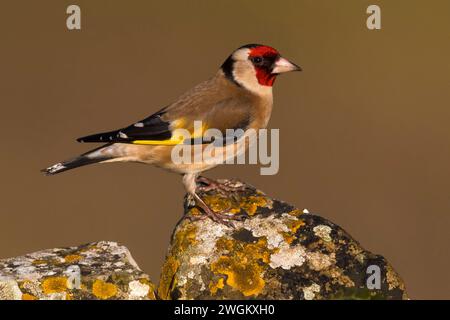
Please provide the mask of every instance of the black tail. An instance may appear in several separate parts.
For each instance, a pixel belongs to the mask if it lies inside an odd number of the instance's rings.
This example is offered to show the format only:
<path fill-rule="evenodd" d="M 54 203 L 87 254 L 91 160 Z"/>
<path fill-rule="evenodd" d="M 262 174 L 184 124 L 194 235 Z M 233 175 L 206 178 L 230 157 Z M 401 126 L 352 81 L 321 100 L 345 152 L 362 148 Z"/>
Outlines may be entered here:
<path fill-rule="evenodd" d="M 107 147 L 111 144 L 107 144 L 107 145 L 97 148 L 79 156 L 53 165 L 47 168 L 40 170 L 47 175 L 52 175 L 60 173 L 69 170 L 79 167 L 104 161 L 113 158 L 110 156 L 106 155 L 100 151 L 106 147 Z"/>

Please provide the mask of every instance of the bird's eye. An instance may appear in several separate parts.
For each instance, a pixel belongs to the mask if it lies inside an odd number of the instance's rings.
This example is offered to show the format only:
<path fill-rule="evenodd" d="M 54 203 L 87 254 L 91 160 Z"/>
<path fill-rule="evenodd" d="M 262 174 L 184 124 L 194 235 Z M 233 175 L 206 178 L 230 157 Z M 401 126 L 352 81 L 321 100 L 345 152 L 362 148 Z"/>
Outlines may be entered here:
<path fill-rule="evenodd" d="M 252 61 L 254 64 L 258 64 L 262 63 L 263 60 L 262 57 L 254 57 L 253 56 Z"/>

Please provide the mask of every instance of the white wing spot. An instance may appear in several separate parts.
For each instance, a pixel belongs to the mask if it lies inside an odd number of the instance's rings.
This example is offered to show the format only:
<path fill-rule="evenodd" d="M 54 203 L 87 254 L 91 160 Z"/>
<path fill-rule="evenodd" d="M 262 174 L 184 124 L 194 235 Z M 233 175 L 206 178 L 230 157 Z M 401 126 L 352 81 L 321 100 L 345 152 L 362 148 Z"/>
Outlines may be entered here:
<path fill-rule="evenodd" d="M 137 127 L 144 127 L 144 124 L 141 122 L 137 122 L 139 123 L 135 123 L 134 126 Z"/>
<path fill-rule="evenodd" d="M 47 167 L 47 172 L 52 173 L 54 173 L 63 169 L 66 168 L 62 163 L 58 163 L 54 165 L 48 168 Z"/>
<path fill-rule="evenodd" d="M 126 139 L 129 137 L 125 134 L 126 133 L 121 132 L 119 132 L 119 137 Z"/>

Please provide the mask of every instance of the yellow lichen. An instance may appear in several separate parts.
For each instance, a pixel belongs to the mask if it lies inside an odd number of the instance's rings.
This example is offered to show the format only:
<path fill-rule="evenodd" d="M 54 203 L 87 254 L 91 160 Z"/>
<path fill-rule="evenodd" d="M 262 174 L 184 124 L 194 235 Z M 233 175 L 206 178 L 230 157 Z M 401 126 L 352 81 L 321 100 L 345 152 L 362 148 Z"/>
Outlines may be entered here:
<path fill-rule="evenodd" d="M 212 209 L 217 212 L 222 212 L 226 211 L 227 213 L 234 214 L 240 213 L 242 209 L 250 216 L 254 215 L 259 207 L 266 207 L 269 203 L 267 198 L 263 196 L 253 196 L 243 197 L 239 200 L 237 199 L 225 197 L 218 195 L 208 195 L 203 198 L 206 204 Z"/>
<path fill-rule="evenodd" d="M 303 220 L 299 220 L 295 219 L 297 220 L 288 220 L 286 223 L 286 224 L 289 229 L 289 231 L 281 232 L 281 234 L 283 237 L 283 238 L 287 244 L 291 244 L 297 237 L 295 235 L 298 229 L 306 224 L 305 223 Z"/>
<path fill-rule="evenodd" d="M 264 288 L 265 284 L 263 277 L 263 273 L 269 261 L 271 252 L 267 248 L 267 240 L 264 238 L 259 239 L 256 243 L 247 243 L 229 239 L 222 238 L 217 241 L 216 247 L 227 253 L 219 257 L 217 261 L 211 264 L 211 270 L 216 274 L 227 275 L 226 284 L 234 289 L 239 291 L 245 296 L 256 296 L 261 293 Z"/>
<path fill-rule="evenodd" d="M 170 299 L 170 293 L 172 289 L 176 286 L 175 276 L 177 272 L 180 265 L 179 261 L 173 256 L 168 256 L 165 261 L 162 270 L 159 284 L 158 289 L 158 297 L 165 300 Z"/>
<path fill-rule="evenodd" d="M 241 208 L 245 210 L 246 211 L 248 215 L 253 216 L 256 212 L 259 207 L 263 207 L 267 206 L 268 202 L 266 197 L 260 196 L 258 197 L 254 196 L 249 196 L 242 199 L 240 204 Z"/>
<path fill-rule="evenodd" d="M 303 213 L 302 211 L 298 209 L 295 209 L 293 210 L 288 213 L 289 215 L 298 216 L 302 215 Z"/>
<path fill-rule="evenodd" d="M 224 197 L 215 195 L 208 195 L 203 198 L 203 199 L 208 206 L 214 211 L 216 212 L 220 212 L 227 211 L 227 213 L 235 214 L 236 213 L 240 212 L 240 208 L 229 198 Z"/>
<path fill-rule="evenodd" d="M 400 288 L 403 291 L 405 291 L 405 287 L 403 282 L 399 276 L 392 267 L 392 266 L 388 264 L 386 267 L 386 276 L 389 290 L 392 290 L 396 288 Z"/>
<path fill-rule="evenodd" d="M 203 214 L 202 213 L 197 207 L 194 207 L 189 210 L 189 215 L 195 216 L 199 216 Z"/>
<path fill-rule="evenodd" d="M 68 282 L 66 277 L 50 277 L 45 279 L 42 283 L 42 289 L 45 294 L 60 293 L 64 292 L 66 291 Z"/>
<path fill-rule="evenodd" d="M 31 262 L 33 263 L 31 264 L 36 265 L 44 265 L 42 264 L 49 265 L 58 265 L 60 262 L 60 260 L 56 259 L 37 259 Z"/>
<path fill-rule="evenodd" d="M 287 223 L 287 225 L 292 233 L 295 234 L 299 228 L 305 225 L 305 222 L 302 220 L 289 220 Z"/>
<path fill-rule="evenodd" d="M 32 281 L 28 280 L 23 280 L 25 281 L 18 282 L 19 286 L 19 287 L 22 291 L 28 287 L 28 286 L 32 284 Z"/>
<path fill-rule="evenodd" d="M 71 263 L 76 262 L 82 259 L 83 257 L 79 255 L 73 254 L 72 255 L 68 255 L 64 257 L 66 263 Z"/>
<path fill-rule="evenodd" d="M 189 224 L 185 225 L 176 233 L 174 241 L 173 246 L 177 253 L 178 252 L 182 252 L 195 243 L 196 235 L 196 226 L 193 224 Z"/>
<path fill-rule="evenodd" d="M 297 238 L 289 232 L 283 232 L 280 234 L 282 234 L 284 241 L 288 244 L 290 244 Z"/>
<path fill-rule="evenodd" d="M 97 244 L 92 244 L 90 245 L 77 250 L 78 253 L 82 253 L 93 250 L 94 251 L 100 248 L 98 246 Z"/>
<path fill-rule="evenodd" d="M 23 294 L 22 295 L 22 300 L 37 300 L 39 299 L 35 296 L 30 294 L 25 293 Z"/>
<path fill-rule="evenodd" d="M 227 279 L 226 283 L 233 288 L 241 292 L 245 296 L 257 295 L 261 292 L 263 288 L 265 283 L 264 279 L 260 276 L 261 269 L 256 266 L 252 266 L 244 267 L 236 265 L 232 266 L 232 262 L 230 262 L 228 257 L 221 257 L 217 262 L 216 271 L 226 275 Z"/>
<path fill-rule="evenodd" d="M 209 285 L 210 292 L 214 295 L 219 289 L 223 289 L 225 284 L 224 285 L 224 280 L 223 278 L 219 278 L 218 281 L 215 282 L 211 281 Z"/>
<path fill-rule="evenodd" d="M 113 283 L 108 283 L 100 279 L 97 279 L 93 284 L 92 288 L 92 292 L 97 298 L 102 299 L 107 299 L 112 297 L 116 295 L 118 290 L 116 285 L 112 284 Z"/>
<path fill-rule="evenodd" d="M 175 286 L 176 282 L 175 276 L 178 270 L 180 263 L 176 256 L 171 255 L 167 257 L 162 269 L 162 271 L 158 288 L 158 296 L 163 299 L 170 299 L 170 293 Z M 177 229 L 173 241 L 171 245 L 172 247 L 170 251 L 176 254 L 181 254 L 188 248 L 195 244 L 196 240 L 196 226 L 184 220 L 181 225 Z"/>

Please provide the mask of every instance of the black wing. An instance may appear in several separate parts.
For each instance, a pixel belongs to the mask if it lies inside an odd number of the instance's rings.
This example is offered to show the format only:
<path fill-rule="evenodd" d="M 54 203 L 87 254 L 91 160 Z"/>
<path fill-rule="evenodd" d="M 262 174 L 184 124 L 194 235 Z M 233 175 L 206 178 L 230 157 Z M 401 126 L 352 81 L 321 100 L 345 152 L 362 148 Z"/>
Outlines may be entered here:
<path fill-rule="evenodd" d="M 165 113 L 164 109 L 148 117 L 125 128 L 113 131 L 95 134 L 83 137 L 77 139 L 78 142 L 116 142 L 129 143 L 136 140 L 163 140 L 170 139 L 172 135 L 170 128 L 170 123 L 161 119 L 161 116 Z"/>

